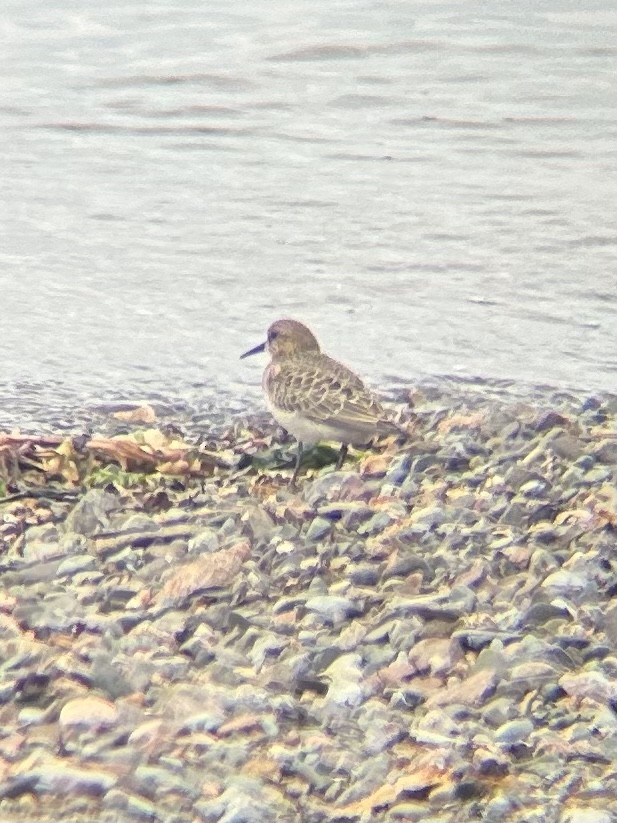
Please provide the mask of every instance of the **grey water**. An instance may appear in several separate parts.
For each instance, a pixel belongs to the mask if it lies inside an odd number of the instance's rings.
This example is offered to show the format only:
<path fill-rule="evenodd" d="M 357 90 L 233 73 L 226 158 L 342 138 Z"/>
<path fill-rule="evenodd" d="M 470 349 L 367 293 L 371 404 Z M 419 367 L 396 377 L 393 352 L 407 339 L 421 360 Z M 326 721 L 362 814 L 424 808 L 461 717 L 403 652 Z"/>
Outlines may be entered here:
<path fill-rule="evenodd" d="M 607 0 L 519 2 L 385 2 L 381 0 L 220 2 L 108 0 L 105 4 L 4 0 L 0 25 L 0 423 L 17 426 L 115 398 L 166 397 L 232 410 L 259 404 L 260 363 L 237 356 L 263 339 L 268 323 L 284 315 L 310 324 L 327 351 L 350 365 L 376 387 L 408 386 L 428 375 L 450 375 L 610 392 L 617 386 L 617 8 Z"/>

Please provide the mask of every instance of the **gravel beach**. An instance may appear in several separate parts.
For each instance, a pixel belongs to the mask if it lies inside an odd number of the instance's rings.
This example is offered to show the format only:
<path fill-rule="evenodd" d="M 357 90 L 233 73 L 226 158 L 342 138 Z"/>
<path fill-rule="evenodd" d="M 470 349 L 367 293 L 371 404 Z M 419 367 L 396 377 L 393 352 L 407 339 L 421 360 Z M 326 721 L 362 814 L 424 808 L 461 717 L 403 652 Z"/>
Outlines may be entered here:
<path fill-rule="evenodd" d="M 615 435 L 617 397 L 540 389 L 527 398 L 487 386 L 433 381 L 398 399 L 402 416 L 414 423 L 408 442 L 390 438 L 352 456 L 338 472 L 330 465 L 305 469 L 295 491 L 287 488 L 295 448 L 265 415 L 200 432 L 187 424 L 182 434 L 211 466 L 197 478 L 159 467 L 140 482 L 111 473 L 89 488 L 65 478 L 54 496 L 5 493 L 0 515 L 0 821 L 144 821 L 230 823 L 352 821 L 607 823 L 617 819 L 617 442 Z M 0 466 L 7 477 L 24 456 L 6 453 Z"/>

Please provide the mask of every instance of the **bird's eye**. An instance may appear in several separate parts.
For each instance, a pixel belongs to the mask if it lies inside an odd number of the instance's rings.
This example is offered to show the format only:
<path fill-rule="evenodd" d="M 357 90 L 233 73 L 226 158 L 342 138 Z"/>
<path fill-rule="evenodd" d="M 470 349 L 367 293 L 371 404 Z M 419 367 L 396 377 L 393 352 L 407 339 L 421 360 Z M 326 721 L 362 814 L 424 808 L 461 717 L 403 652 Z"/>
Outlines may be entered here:
<path fill-rule="evenodd" d="M 268 341 L 271 342 L 278 337 L 279 333 L 275 330 L 271 330 L 268 334 Z"/>

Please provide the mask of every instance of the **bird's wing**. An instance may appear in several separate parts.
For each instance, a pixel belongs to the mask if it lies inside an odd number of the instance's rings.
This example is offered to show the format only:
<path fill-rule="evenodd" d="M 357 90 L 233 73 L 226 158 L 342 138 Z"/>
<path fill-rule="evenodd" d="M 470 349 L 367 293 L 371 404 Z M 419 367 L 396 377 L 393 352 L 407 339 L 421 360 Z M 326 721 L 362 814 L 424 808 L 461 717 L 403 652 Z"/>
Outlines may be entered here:
<path fill-rule="evenodd" d="M 303 357 L 301 365 L 292 361 L 279 364 L 276 379 L 276 390 L 273 398 L 277 406 L 288 411 L 295 411 L 315 422 L 349 427 L 370 435 L 378 431 L 384 433 L 396 430 L 396 425 L 390 425 L 385 411 L 379 402 L 366 387 L 358 376 L 337 361 L 321 354 L 314 358 Z"/>

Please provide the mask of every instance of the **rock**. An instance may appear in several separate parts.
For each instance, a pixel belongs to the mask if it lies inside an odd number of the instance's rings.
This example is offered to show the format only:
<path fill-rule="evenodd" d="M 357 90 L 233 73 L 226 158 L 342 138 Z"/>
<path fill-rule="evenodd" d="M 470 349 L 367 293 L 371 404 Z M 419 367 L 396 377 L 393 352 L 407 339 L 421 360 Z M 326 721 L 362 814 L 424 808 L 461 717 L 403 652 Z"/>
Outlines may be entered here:
<path fill-rule="evenodd" d="M 188 541 L 188 550 L 190 553 L 205 554 L 210 554 L 218 551 L 220 547 L 219 542 L 219 535 L 214 529 L 206 528 L 201 530 Z"/>
<path fill-rule="evenodd" d="M 408 522 L 412 530 L 419 532 L 423 532 L 433 528 L 445 522 L 446 516 L 444 506 L 440 504 L 435 504 L 421 508 L 415 508 L 409 517 Z"/>
<path fill-rule="evenodd" d="M 358 500 L 368 493 L 366 485 L 355 472 L 334 472 L 317 477 L 313 482 L 304 484 L 303 497 L 310 506 L 315 507 L 319 504 L 330 501 L 347 500 Z"/>
<path fill-rule="evenodd" d="M 489 670 L 483 670 L 457 683 L 449 682 L 447 688 L 441 689 L 433 693 L 426 701 L 427 708 L 431 708 L 459 703 L 464 705 L 475 706 L 482 705 L 494 692 L 498 679 L 496 673 Z"/>
<path fill-rule="evenodd" d="M 349 566 L 348 575 L 349 579 L 354 585 L 371 587 L 376 585 L 380 579 L 381 573 L 379 566 L 372 563 L 360 563 Z"/>
<path fill-rule="evenodd" d="M 361 655 L 354 653 L 340 655 L 322 674 L 329 684 L 327 695 L 324 699 L 327 706 L 335 708 L 345 706 L 358 706 L 364 700 L 365 692 L 361 682 L 363 675 L 361 666 L 362 660 Z"/>
<path fill-rule="evenodd" d="M 557 619 L 570 620 L 570 613 L 564 608 L 551 603 L 537 602 L 532 605 L 522 616 L 521 623 L 522 627 L 543 626 L 551 620 Z"/>
<path fill-rule="evenodd" d="M 443 460 L 438 456 L 434 454 L 428 454 L 426 455 L 422 455 L 413 460 L 411 469 L 412 475 L 421 475 L 434 466 L 440 466 Z"/>
<path fill-rule="evenodd" d="M 517 717 L 518 712 L 510 697 L 501 696 L 493 698 L 484 708 L 482 712 L 482 716 L 489 725 L 493 727 L 499 727 L 503 725 L 508 721 L 512 720 Z"/>
<path fill-rule="evenodd" d="M 511 765 L 509 756 L 503 752 L 497 750 L 486 748 L 478 748 L 473 755 L 473 765 L 477 768 L 480 775 L 490 777 L 502 777 L 509 772 Z"/>
<path fill-rule="evenodd" d="M 64 555 L 64 550 L 60 543 L 60 536 L 57 528 L 54 524 L 49 523 L 39 526 L 32 526 L 26 531 L 24 541 L 23 556 L 24 560 L 31 562 L 49 560 Z"/>
<path fill-rule="evenodd" d="M 579 573 L 562 569 L 548 575 L 542 583 L 542 588 L 548 588 L 561 595 L 566 597 L 577 598 L 589 588 L 590 584 L 588 578 Z"/>
<path fill-rule="evenodd" d="M 408 654 L 408 661 L 415 671 L 422 673 L 428 672 L 435 676 L 443 675 L 450 671 L 463 656 L 462 650 L 457 642 L 444 638 L 432 638 L 419 641 L 413 647 Z"/>
<path fill-rule="evenodd" d="M 330 595 L 323 595 L 310 598 L 305 602 L 305 606 L 309 611 L 317 613 L 321 618 L 330 622 L 335 625 L 352 616 L 361 614 L 361 610 L 358 605 L 348 598 L 342 596 Z"/>
<path fill-rule="evenodd" d="M 66 797 L 73 795 L 100 796 L 109 790 L 117 781 L 117 775 L 98 768 L 81 768 L 67 763 L 65 758 L 46 756 L 39 758 L 39 762 L 25 773 L 12 778 L 4 791 L 5 796 L 14 797 L 24 793 L 33 793 L 37 795 L 60 795 Z"/>
<path fill-rule="evenodd" d="M 491 630 L 460 629 L 452 633 L 452 639 L 456 639 L 461 645 L 465 649 L 476 651 L 480 651 L 491 644 L 496 640 L 511 640 L 519 636 L 515 633 L 504 633 Z"/>
<path fill-rule="evenodd" d="M 374 512 L 371 508 L 360 501 L 354 501 L 347 504 L 348 508 L 342 513 L 341 526 L 346 532 L 357 532 L 359 526 L 364 523 L 372 517 Z"/>
<path fill-rule="evenodd" d="M 596 460 L 613 467 L 617 466 L 617 440 L 613 438 L 605 440 L 595 446 L 592 453 Z"/>
<path fill-rule="evenodd" d="M 37 725 L 46 722 L 48 716 L 46 711 L 37 707 L 26 707 L 20 711 L 17 718 L 19 723 L 22 727 L 33 725 Z"/>
<path fill-rule="evenodd" d="M 469 610 L 471 610 L 474 601 L 473 594 L 471 601 L 461 592 L 461 597 L 453 596 L 456 590 L 452 589 L 448 596 L 437 594 L 418 595 L 409 597 L 396 596 L 391 598 L 389 602 L 389 609 L 393 612 L 403 615 L 417 614 L 425 620 L 441 620 L 454 622 Z M 466 587 L 457 587 L 461 590 Z"/>
<path fill-rule="evenodd" d="M 71 577 L 80 572 L 91 570 L 96 566 L 95 558 L 88 554 L 80 554 L 67 558 L 58 566 L 57 573 L 57 577 L 67 576 Z"/>
<path fill-rule="evenodd" d="M 585 472 L 584 479 L 584 484 L 589 485 L 598 486 L 606 481 L 609 481 L 613 479 L 613 470 L 610 468 L 602 466 L 596 466 Z"/>
<path fill-rule="evenodd" d="M 411 472 L 412 460 L 412 456 L 408 453 L 396 457 L 390 464 L 388 470 L 384 479 L 385 483 L 396 486 L 400 486 L 406 479 Z"/>
<path fill-rule="evenodd" d="M 601 703 L 611 703 L 617 700 L 617 681 L 608 678 L 600 671 L 591 671 L 576 673 L 566 673 L 558 681 L 559 685 L 568 694 L 572 696 L 581 698 L 586 697 Z"/>
<path fill-rule="evenodd" d="M 62 727 L 77 726 L 99 729 L 114 725 L 118 719 L 118 711 L 113 703 L 97 696 L 96 695 L 71 699 L 63 707 L 59 716 L 59 722 Z"/>
<path fill-rule="evenodd" d="M 561 414 L 553 410 L 546 412 L 542 412 L 532 423 L 533 429 L 538 432 L 544 432 L 557 427 L 562 426 L 568 423 L 568 419 Z"/>
<path fill-rule="evenodd" d="M 600 808 L 590 807 L 575 807 L 564 811 L 560 818 L 560 823 L 613 823 L 614 817 L 608 812 Z"/>
<path fill-rule="evenodd" d="M 380 454 L 371 454 L 369 453 L 361 460 L 359 468 L 361 477 L 366 478 L 383 478 L 387 472 L 388 466 L 388 461 L 384 455 Z"/>
<path fill-rule="evenodd" d="M 182 566 L 167 579 L 159 594 L 159 601 L 162 607 L 167 607 L 179 604 L 191 595 L 201 592 L 231 585 L 252 552 L 248 541 L 240 541 L 228 549 L 222 549 L 209 555 L 201 555 L 195 560 Z"/>
<path fill-rule="evenodd" d="M 426 389 L 417 410 L 413 437 L 403 445 L 390 438 L 339 472 L 314 467 L 300 477 L 298 491 L 289 490 L 287 476 L 249 463 L 237 471 L 238 456 L 279 444 L 271 422 L 226 420 L 220 433 L 202 411 L 197 435 L 208 440 L 194 453 L 225 455 L 206 477 L 133 477 L 110 466 L 106 508 L 96 490 L 80 510 L 69 495 L 12 499 L 10 486 L 0 516 L 0 639 L 2 644 L 0 762 L 0 808 L 7 819 L 128 820 L 296 823 L 299 808 L 306 821 L 421 820 L 430 823 L 480 817 L 488 823 L 570 823 L 566 816 L 617 812 L 617 712 L 617 635 L 614 462 L 602 462 L 612 456 L 617 396 L 582 414 L 580 397 L 567 392 L 515 401 L 508 386 L 487 381 L 481 388 L 449 378 Z M 545 787 L 557 786 L 559 796 L 549 809 Z M 24 481 L 37 477 L 23 464 Z M 538 421 L 541 407 L 555 412 Z"/>
<path fill-rule="evenodd" d="M 507 660 L 502 640 L 499 638 L 493 638 L 489 645 L 482 648 L 475 661 L 473 668 L 474 673 L 478 671 L 485 670 L 495 671 L 501 674 L 507 669 L 510 669 L 509 661 Z"/>
<path fill-rule="evenodd" d="M 517 797 L 509 796 L 505 796 L 500 793 L 488 800 L 483 814 L 485 823 L 502 823 L 502 821 L 516 821 L 516 812 L 519 812 L 523 801 Z M 535 823 L 544 823 L 544 819 L 540 817 L 534 817 Z"/>
<path fill-rule="evenodd" d="M 378 511 L 367 521 L 357 528 L 358 534 L 365 535 L 373 535 L 378 534 L 384 531 L 395 522 L 397 518 L 391 513 L 387 511 Z"/>
<path fill-rule="evenodd" d="M 543 482 L 543 477 L 536 472 L 525 468 L 516 462 L 505 474 L 506 479 L 511 488 L 518 492 L 524 485 L 534 481 Z"/>
<path fill-rule="evenodd" d="M 544 494 L 548 485 L 545 480 L 533 479 L 522 484 L 519 489 L 519 493 L 527 497 L 531 497 L 536 498 Z"/>
<path fill-rule="evenodd" d="M 90 489 L 81 498 L 66 518 L 65 527 L 67 531 L 79 533 L 86 536 L 90 536 L 106 529 L 109 525 L 111 514 L 119 509 L 120 503 L 116 495 L 97 489 Z"/>
<path fill-rule="evenodd" d="M 509 526 L 520 527 L 526 519 L 526 512 L 524 507 L 518 502 L 514 502 L 508 506 L 500 517 L 500 523 Z"/>
<path fill-rule="evenodd" d="M 187 718 L 182 725 L 182 731 L 194 732 L 199 731 L 213 732 L 219 729 L 221 725 L 225 722 L 226 716 L 221 706 L 213 706 L 208 710 L 200 712 Z"/>
<path fill-rule="evenodd" d="M 528 739 L 534 728 L 534 724 L 527 718 L 515 719 L 506 722 L 497 728 L 494 734 L 494 740 L 501 745 L 506 746 L 514 746 L 521 743 L 528 744 Z"/>
<path fill-rule="evenodd" d="M 117 789 L 113 788 L 105 795 L 104 802 L 104 808 L 116 812 L 122 812 L 126 819 L 134 820 L 155 821 L 160 820 L 159 808 L 158 805 L 151 802 L 142 797 L 130 793 L 123 789 Z"/>
<path fill-rule="evenodd" d="M 580 457 L 585 451 L 585 444 L 581 442 L 578 438 L 568 434 L 563 434 L 553 439 L 550 443 L 550 447 L 557 456 L 570 461 L 574 461 Z"/>
<path fill-rule="evenodd" d="M 195 805 L 195 809 L 198 813 L 199 819 L 224 823 L 261 823 L 268 820 L 279 820 L 283 823 L 292 823 L 294 806 L 279 793 L 271 793 L 260 780 L 245 776 L 232 776 L 228 779 L 226 789 L 217 798 L 210 800 L 200 800 Z"/>
<path fill-rule="evenodd" d="M 425 559 L 415 554 L 398 552 L 389 558 L 382 575 L 383 581 L 388 580 L 394 577 L 406 577 L 415 572 L 419 572 L 424 580 L 431 580 L 434 576 L 431 568 Z"/>
<path fill-rule="evenodd" d="M 318 541 L 325 537 L 330 531 L 332 527 L 331 521 L 322 517 L 317 517 L 312 520 L 306 533 L 306 540 L 313 542 Z"/>
<path fill-rule="evenodd" d="M 150 516 L 141 511 L 136 513 L 131 513 L 125 518 L 120 518 L 119 522 L 122 526 L 122 530 L 127 532 L 142 533 L 151 533 L 159 531 L 159 524 Z"/>
<path fill-rule="evenodd" d="M 525 684 L 527 688 L 538 688 L 547 683 L 551 683 L 557 680 L 562 671 L 558 671 L 556 667 L 548 663 L 540 661 L 525 661 L 512 667 L 511 672 L 511 677 L 512 681 Z"/>

